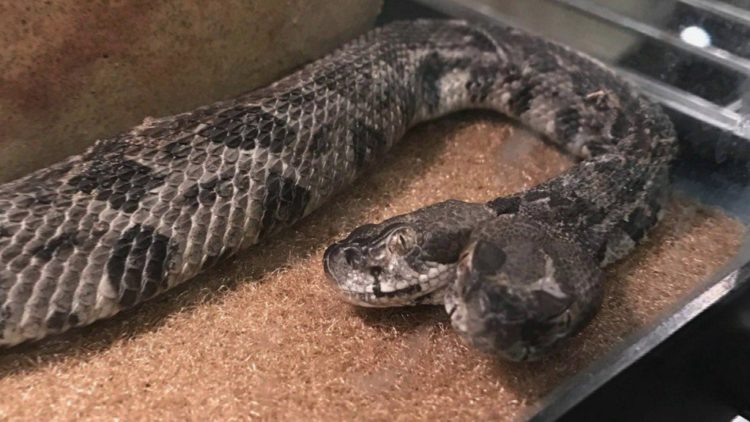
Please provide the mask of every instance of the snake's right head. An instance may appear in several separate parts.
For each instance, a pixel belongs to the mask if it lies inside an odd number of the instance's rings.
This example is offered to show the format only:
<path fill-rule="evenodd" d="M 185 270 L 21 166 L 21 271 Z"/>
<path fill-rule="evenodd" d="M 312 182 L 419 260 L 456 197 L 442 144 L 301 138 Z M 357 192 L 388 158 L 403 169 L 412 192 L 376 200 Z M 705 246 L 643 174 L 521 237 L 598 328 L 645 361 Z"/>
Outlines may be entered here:
<path fill-rule="evenodd" d="M 574 334 L 593 316 L 601 300 L 601 272 L 588 252 L 575 243 L 551 231 L 551 227 L 520 217 L 500 217 L 485 225 L 477 232 L 462 254 L 457 269 L 457 280 L 445 292 L 446 311 L 450 314 L 453 327 L 470 343 L 481 350 L 516 361 L 538 359 L 562 340 Z"/>
<path fill-rule="evenodd" d="M 373 307 L 383 307 L 400 306 L 435 302 L 429 297 L 438 290 L 442 290 L 454 277 L 455 265 L 437 263 L 424 259 L 421 244 L 424 236 L 416 225 L 405 222 L 390 222 L 377 224 L 367 224 L 356 229 L 346 238 L 328 247 L 324 255 L 324 267 L 326 274 L 347 301 L 358 306 Z"/>

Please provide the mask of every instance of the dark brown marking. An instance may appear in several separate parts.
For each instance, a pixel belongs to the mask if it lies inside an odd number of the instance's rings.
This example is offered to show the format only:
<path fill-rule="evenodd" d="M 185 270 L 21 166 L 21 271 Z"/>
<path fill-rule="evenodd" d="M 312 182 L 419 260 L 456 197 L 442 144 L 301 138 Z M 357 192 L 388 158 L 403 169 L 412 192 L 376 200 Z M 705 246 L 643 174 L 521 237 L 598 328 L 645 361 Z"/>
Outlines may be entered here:
<path fill-rule="evenodd" d="M 310 192 L 305 188 L 297 185 L 294 180 L 283 177 L 277 173 L 270 173 L 267 179 L 266 192 L 263 205 L 263 215 L 261 219 L 261 224 L 260 237 L 264 237 L 269 233 L 283 226 L 289 225 L 293 223 L 303 216 L 307 205 L 310 199 Z"/>
<path fill-rule="evenodd" d="M 62 311 L 56 310 L 46 319 L 46 324 L 49 329 L 53 331 L 60 331 L 64 327 L 65 323 L 68 319 L 68 314 Z"/>
<path fill-rule="evenodd" d="M 486 204 L 497 214 L 495 215 L 512 214 L 518 212 L 521 202 L 521 198 L 517 196 L 510 197 L 500 197 L 493 200 Z"/>
<path fill-rule="evenodd" d="M 169 238 L 156 232 L 153 227 L 138 225 L 134 225 L 123 233 L 121 237 L 116 243 L 106 267 L 110 285 L 119 294 L 119 303 L 126 307 L 134 305 L 138 301 L 140 292 L 142 300 L 156 293 L 156 286 L 162 285 L 166 280 L 171 245 Z"/>
<path fill-rule="evenodd" d="M 356 120 L 353 124 L 351 130 L 352 142 L 352 146 L 354 150 L 355 163 L 358 169 L 362 169 L 365 165 L 381 156 L 385 152 L 386 142 L 383 134 L 373 127 L 368 125 L 360 120 Z"/>
<path fill-rule="evenodd" d="M 95 156 L 82 173 L 71 178 L 67 183 L 78 191 L 94 195 L 97 200 L 107 201 L 112 208 L 126 212 L 134 212 L 138 207 L 138 203 L 146 194 L 150 190 L 162 185 L 166 176 L 154 172 L 148 167 L 131 160 L 125 159 L 119 154 L 111 154 L 112 155 Z"/>
<path fill-rule="evenodd" d="M 570 143 L 575 135 L 579 132 L 581 115 L 575 107 L 571 106 L 557 111 L 555 115 L 555 131 L 558 139 L 564 143 Z"/>
<path fill-rule="evenodd" d="M 446 73 L 458 68 L 466 68 L 470 63 L 469 58 L 446 58 L 435 52 L 426 56 L 419 65 L 417 70 L 417 74 L 421 82 L 421 90 L 422 98 L 429 110 L 434 111 L 439 106 L 441 97 L 441 91 L 439 83 L 441 79 Z"/>
<path fill-rule="evenodd" d="M 483 240 L 479 240 L 476 244 L 472 256 L 472 270 L 477 272 L 480 274 L 486 274 L 490 275 L 497 274 L 502 268 L 507 258 L 505 252 L 498 246 L 491 242 Z"/>
<path fill-rule="evenodd" d="M 31 251 L 32 255 L 45 262 L 51 260 L 53 256 L 58 253 L 68 253 L 72 251 L 77 243 L 76 237 L 75 233 L 64 233 L 50 239 L 42 245 L 36 248 Z"/>

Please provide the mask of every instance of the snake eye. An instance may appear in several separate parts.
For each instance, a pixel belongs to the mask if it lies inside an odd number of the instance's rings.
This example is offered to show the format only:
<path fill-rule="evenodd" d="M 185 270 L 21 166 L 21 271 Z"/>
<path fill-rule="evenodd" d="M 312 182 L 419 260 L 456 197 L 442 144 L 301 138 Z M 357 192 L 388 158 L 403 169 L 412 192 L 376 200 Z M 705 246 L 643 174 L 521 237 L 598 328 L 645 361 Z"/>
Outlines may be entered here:
<path fill-rule="evenodd" d="M 402 227 L 392 232 L 389 236 L 387 242 L 387 248 L 392 253 L 400 255 L 405 255 L 416 246 L 416 234 L 414 230 L 408 227 Z"/>

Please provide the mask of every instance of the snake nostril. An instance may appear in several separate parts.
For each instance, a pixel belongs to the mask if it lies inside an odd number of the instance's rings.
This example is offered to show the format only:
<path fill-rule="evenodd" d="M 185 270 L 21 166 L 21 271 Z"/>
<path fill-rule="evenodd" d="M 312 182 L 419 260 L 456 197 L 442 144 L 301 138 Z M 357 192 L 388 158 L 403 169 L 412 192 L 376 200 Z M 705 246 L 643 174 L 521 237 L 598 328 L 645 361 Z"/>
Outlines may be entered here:
<path fill-rule="evenodd" d="M 372 276 L 376 278 L 380 276 L 380 275 L 383 271 L 383 268 L 379 266 L 374 266 L 370 268 L 370 272 Z"/>
<path fill-rule="evenodd" d="M 357 264 L 360 260 L 361 255 L 359 251 L 356 249 L 352 248 L 348 248 L 344 250 L 344 258 L 348 265 L 353 266 Z"/>

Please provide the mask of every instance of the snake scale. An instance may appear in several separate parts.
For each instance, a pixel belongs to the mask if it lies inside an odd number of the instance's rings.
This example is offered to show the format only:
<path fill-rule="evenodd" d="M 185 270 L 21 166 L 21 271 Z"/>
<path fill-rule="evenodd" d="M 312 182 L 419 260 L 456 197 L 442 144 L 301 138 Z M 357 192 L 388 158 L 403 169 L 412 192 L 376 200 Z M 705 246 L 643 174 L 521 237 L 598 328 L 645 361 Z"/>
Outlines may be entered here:
<path fill-rule="evenodd" d="M 675 153 L 674 130 L 665 115 L 606 69 L 577 53 L 514 29 L 447 20 L 396 22 L 376 29 L 273 84 L 238 97 L 165 118 L 148 118 L 134 129 L 97 142 L 83 153 L 0 186 L 0 345 L 9 346 L 88 324 L 147 300 L 187 280 L 219 261 L 300 220 L 372 165 L 414 124 L 465 108 L 491 109 L 516 118 L 583 161 L 567 172 L 527 191 L 481 204 L 448 201 L 357 230 L 325 252 L 325 270 L 347 300 L 361 305 L 388 306 L 445 302 L 455 327 L 475 345 L 517 359 L 533 357 L 572 332 L 592 315 L 601 297 L 601 267 L 626 254 L 657 221 L 667 192 L 669 164 Z"/>

